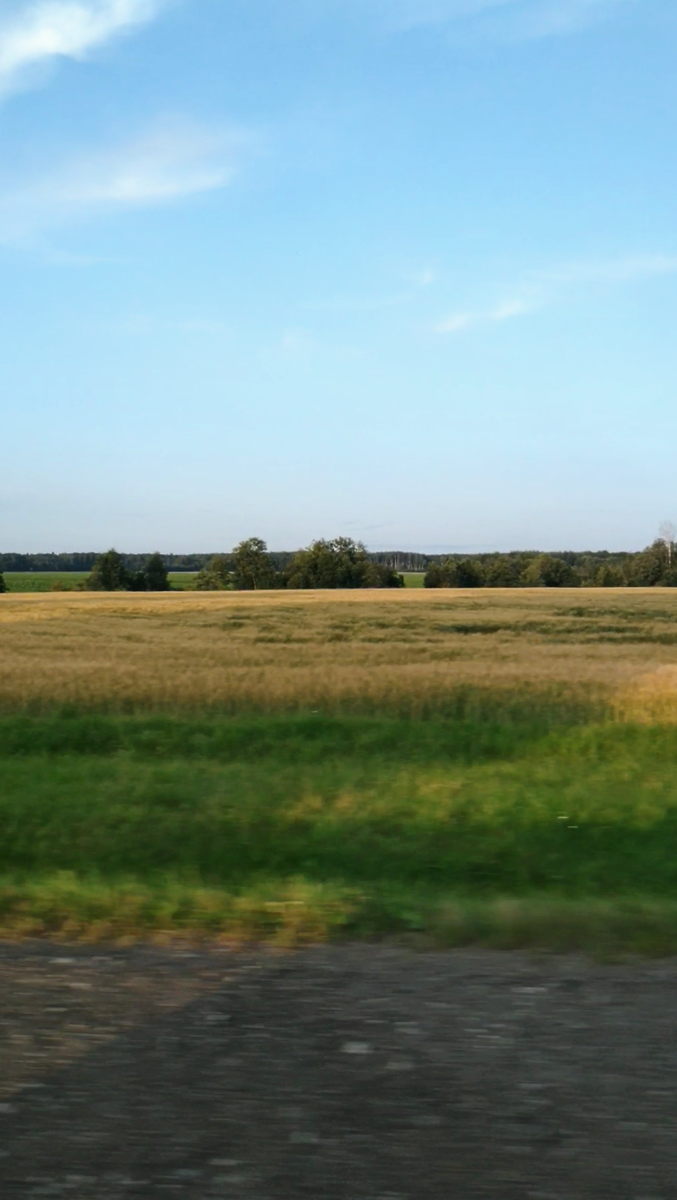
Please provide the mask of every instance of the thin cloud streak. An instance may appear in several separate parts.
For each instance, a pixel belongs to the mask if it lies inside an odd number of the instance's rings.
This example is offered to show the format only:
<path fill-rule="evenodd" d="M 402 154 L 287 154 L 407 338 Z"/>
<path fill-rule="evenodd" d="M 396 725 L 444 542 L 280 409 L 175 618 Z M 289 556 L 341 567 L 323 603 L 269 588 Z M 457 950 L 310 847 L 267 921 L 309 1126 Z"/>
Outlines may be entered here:
<path fill-rule="evenodd" d="M 557 302 L 563 291 L 580 286 L 621 285 L 677 273 L 677 257 L 664 255 L 638 255 L 607 261 L 576 262 L 532 275 L 520 286 L 513 289 L 511 297 L 486 310 L 470 310 L 453 313 L 435 327 L 434 332 L 441 334 L 458 334 L 478 325 L 500 323 L 534 313 Z"/>
<path fill-rule="evenodd" d="M 220 132 L 182 121 L 162 122 L 135 139 L 106 151 L 96 151 L 57 165 L 52 172 L 0 192 L 0 241 L 20 241 L 44 229 L 102 213 L 160 205 L 225 187 L 237 172 L 248 138 L 244 132 L 236 130 Z"/>
<path fill-rule="evenodd" d="M 591 283 L 626 283 L 657 276 L 673 274 L 677 271 L 677 256 L 655 255 L 626 256 L 617 260 L 573 263 L 546 273 L 542 276 L 544 280 L 562 284 Z"/>
<path fill-rule="evenodd" d="M 620 8 L 637 2 L 637 0 L 377 0 L 380 11 L 391 24 L 404 30 L 427 25 L 463 25 L 482 33 L 512 40 L 526 40 L 567 35 L 581 30 L 607 18 Z"/>
<path fill-rule="evenodd" d="M 435 332 L 442 334 L 453 334 L 461 332 L 479 324 L 492 323 L 501 323 L 530 313 L 538 306 L 535 300 L 529 301 L 520 297 L 506 300 L 486 311 L 468 311 L 452 314 L 435 328 Z"/>
<path fill-rule="evenodd" d="M 52 60 L 62 58 L 81 60 L 115 36 L 132 30 L 148 23 L 157 15 L 166 0 L 44 0 L 40 3 L 23 5 L 0 21 L 0 95 L 21 86 L 28 72 Z"/>

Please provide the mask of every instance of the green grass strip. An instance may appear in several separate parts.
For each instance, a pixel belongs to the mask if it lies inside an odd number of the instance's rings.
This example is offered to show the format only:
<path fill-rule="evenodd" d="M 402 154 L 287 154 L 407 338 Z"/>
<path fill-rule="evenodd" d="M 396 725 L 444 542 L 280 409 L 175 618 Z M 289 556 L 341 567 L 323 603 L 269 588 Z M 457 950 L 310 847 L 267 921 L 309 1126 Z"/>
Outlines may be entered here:
<path fill-rule="evenodd" d="M 141 759 L 200 759 L 227 762 L 268 759 L 289 763 L 316 763 L 341 757 L 361 761 L 377 758 L 406 762 L 512 760 L 546 737 L 583 719 L 583 715 L 532 702 L 529 706 L 516 707 L 514 712 L 464 711 L 442 718 L 415 720 L 384 716 L 334 716 L 319 712 L 270 716 L 182 715 L 123 715 L 90 713 L 0 714 L 0 758 L 26 758 L 44 755 L 102 757 L 126 753 Z M 672 736 L 677 755 L 677 726 Z"/>
<path fill-rule="evenodd" d="M 13 939 L 36 937 L 92 942 L 199 940 L 234 944 L 260 943 L 289 948 L 348 939 L 391 939 L 418 949 L 474 947 L 560 952 L 584 952 L 600 958 L 617 959 L 630 955 L 661 956 L 677 953 L 677 903 L 630 895 L 601 899 L 593 897 L 570 900 L 537 896 L 474 899 L 441 892 L 402 890 L 388 886 L 367 892 L 295 879 L 261 881 L 241 891 L 205 887 L 168 879 L 150 885 L 131 879 L 105 881 L 64 872 L 29 880 L 12 877 L 0 878 L 0 938 Z"/>

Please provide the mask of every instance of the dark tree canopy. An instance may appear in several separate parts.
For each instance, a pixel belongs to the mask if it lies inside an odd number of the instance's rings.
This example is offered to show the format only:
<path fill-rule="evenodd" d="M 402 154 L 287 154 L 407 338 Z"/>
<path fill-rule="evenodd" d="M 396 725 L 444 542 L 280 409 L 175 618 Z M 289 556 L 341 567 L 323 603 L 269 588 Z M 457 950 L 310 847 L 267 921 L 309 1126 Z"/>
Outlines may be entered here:
<path fill-rule="evenodd" d="M 331 589 L 390 588 L 403 586 L 403 579 L 393 569 L 371 561 L 364 546 L 348 538 L 338 538 L 331 540 L 319 540 L 295 555 L 286 573 L 285 585 L 292 589 Z"/>
<path fill-rule="evenodd" d="M 6 593 L 7 589 L 3 574 L 0 571 L 0 594 Z"/>
<path fill-rule="evenodd" d="M 563 557 L 543 554 L 537 555 L 505 555 L 486 556 L 480 559 L 450 557 L 429 567 L 424 579 L 425 587 L 473 588 L 482 587 L 577 587 L 583 580 Z"/>
<path fill-rule="evenodd" d="M 622 568 L 613 564 L 607 564 L 598 568 L 594 578 L 594 584 L 598 587 L 621 587 L 626 586 L 627 580 Z"/>
<path fill-rule="evenodd" d="M 569 587 L 576 586 L 579 582 L 572 567 L 563 559 L 551 555 L 543 554 L 533 560 L 524 573 L 523 579 L 525 586 L 540 587 Z"/>
<path fill-rule="evenodd" d="M 228 589 L 232 583 L 229 560 L 226 555 L 214 555 L 198 574 L 195 581 L 195 590 L 206 591 L 219 591 Z"/>
<path fill-rule="evenodd" d="M 508 556 L 499 555 L 485 564 L 484 571 L 484 578 L 485 586 L 496 588 L 510 588 L 519 586 L 525 565 L 521 560 L 512 558 Z"/>
<path fill-rule="evenodd" d="M 425 587 L 475 588 L 484 586 L 485 580 L 485 574 L 481 563 L 475 560 L 467 558 L 458 560 L 449 558 L 429 568 L 424 580 Z"/>
<path fill-rule="evenodd" d="M 168 573 L 167 569 L 161 555 L 156 552 L 149 559 L 145 569 L 145 574 L 147 590 L 153 592 L 161 592 L 169 590 Z"/>
<path fill-rule="evenodd" d="M 167 568 L 161 556 L 157 553 L 151 556 L 143 569 L 135 571 L 129 570 L 122 556 L 116 550 L 112 549 L 97 558 L 85 585 L 87 590 L 102 591 L 168 591 L 169 587 Z"/>
<path fill-rule="evenodd" d="M 672 562 L 672 554 L 664 542 L 657 540 L 653 545 L 634 557 L 628 580 L 631 586 L 642 587 L 650 587 L 662 585 L 675 586 L 675 569 Z"/>
<path fill-rule="evenodd" d="M 87 590 L 112 592 L 129 590 L 132 578 L 124 563 L 122 556 L 116 550 L 112 549 L 97 558 L 86 583 Z"/>
<path fill-rule="evenodd" d="M 243 541 L 235 548 L 232 554 L 232 575 L 233 587 L 237 590 L 263 590 L 270 589 L 276 586 L 277 573 L 269 556 L 266 543 L 258 538 L 254 537 Z"/>

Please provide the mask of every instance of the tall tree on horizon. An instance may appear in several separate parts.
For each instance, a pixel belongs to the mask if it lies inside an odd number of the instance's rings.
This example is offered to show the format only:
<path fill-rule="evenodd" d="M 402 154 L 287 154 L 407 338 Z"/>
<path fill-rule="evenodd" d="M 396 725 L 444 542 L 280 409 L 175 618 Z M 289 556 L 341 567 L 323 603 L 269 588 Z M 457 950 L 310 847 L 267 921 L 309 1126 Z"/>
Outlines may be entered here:
<path fill-rule="evenodd" d="M 261 538 L 253 537 L 242 541 L 232 551 L 233 585 L 236 590 L 266 590 L 274 587 L 276 582 L 276 572 L 268 552 L 267 544 Z"/>
<path fill-rule="evenodd" d="M 152 554 L 147 563 L 145 569 L 146 586 L 148 591 L 153 592 L 161 592 L 169 590 L 168 573 L 167 568 L 161 555 L 157 552 Z"/>
<path fill-rule="evenodd" d="M 131 581 L 131 576 L 125 565 L 122 557 L 114 548 L 98 557 L 85 584 L 87 590 L 112 592 L 129 590 Z"/>

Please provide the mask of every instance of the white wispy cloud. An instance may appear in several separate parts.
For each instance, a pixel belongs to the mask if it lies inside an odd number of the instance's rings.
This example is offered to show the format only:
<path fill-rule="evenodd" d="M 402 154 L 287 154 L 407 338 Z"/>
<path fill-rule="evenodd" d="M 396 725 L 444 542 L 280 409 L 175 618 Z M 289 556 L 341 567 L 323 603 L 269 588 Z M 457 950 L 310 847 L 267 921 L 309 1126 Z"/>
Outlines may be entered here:
<path fill-rule="evenodd" d="M 450 334 L 459 333 L 475 325 L 487 323 L 501 323 L 527 314 L 539 306 L 537 298 L 515 297 L 503 301 L 492 307 L 485 310 L 463 311 L 453 313 L 438 324 L 435 328 L 435 332 Z"/>
<path fill-rule="evenodd" d="M 20 240 L 44 229 L 103 212 L 166 204 L 181 198 L 222 188 L 230 182 L 237 171 L 249 137 L 239 130 L 215 131 L 190 122 L 173 120 L 159 123 L 134 139 L 105 150 L 97 150 L 62 161 L 39 177 L 0 186 L 0 239 L 5 241 Z"/>
<path fill-rule="evenodd" d="M 517 39 L 539 38 L 573 33 L 608 17 L 616 10 L 637 2 L 637 0 L 375 0 L 379 10 L 388 21 L 402 28 L 436 24 L 462 24 L 493 35 Z"/>
<path fill-rule="evenodd" d="M 442 334 L 458 334 L 475 326 L 503 322 L 530 314 L 556 303 L 566 290 L 579 287 L 626 284 L 677 273 L 677 256 L 659 255 L 634 255 L 611 260 L 578 261 L 531 274 L 507 293 L 502 302 L 483 308 L 462 310 L 452 313 L 435 326 L 435 332 Z"/>
<path fill-rule="evenodd" d="M 166 0 L 42 0 L 42 2 L 14 5 L 0 20 L 0 95 L 24 84 L 27 74 L 52 60 L 61 58 L 82 59 L 115 36 L 146 24 L 156 16 Z"/>

